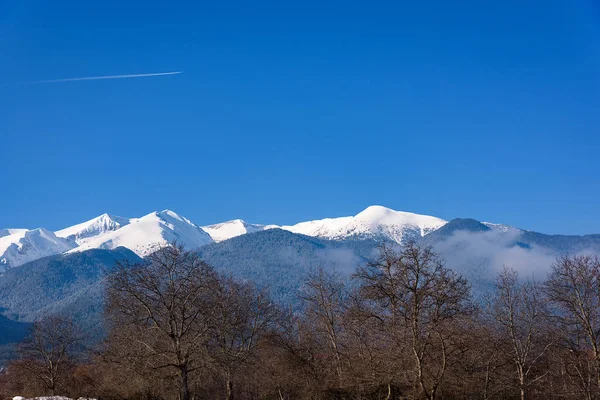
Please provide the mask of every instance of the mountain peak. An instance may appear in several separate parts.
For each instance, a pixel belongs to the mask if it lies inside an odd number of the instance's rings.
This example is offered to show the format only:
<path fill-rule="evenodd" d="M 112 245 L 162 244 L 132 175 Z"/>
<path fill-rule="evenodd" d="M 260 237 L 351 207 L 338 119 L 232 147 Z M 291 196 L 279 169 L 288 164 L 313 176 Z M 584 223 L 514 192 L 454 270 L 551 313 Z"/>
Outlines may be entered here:
<path fill-rule="evenodd" d="M 15 267 L 30 261 L 38 259 L 46 256 L 53 255 L 67 251 L 76 246 L 74 242 L 57 236 L 52 232 L 43 228 L 37 228 L 32 230 L 9 230 L 14 233 L 0 237 L 0 270 L 10 267 Z"/>
<path fill-rule="evenodd" d="M 474 219 L 468 218 L 455 218 L 450 221 L 442 227 L 431 234 L 431 237 L 428 236 L 429 240 L 433 240 L 439 238 L 448 237 L 453 235 L 459 231 L 464 231 L 474 233 L 482 232 L 486 232 L 491 230 L 491 228 L 480 222 Z"/>
<path fill-rule="evenodd" d="M 105 212 L 104 214 L 84 222 L 55 232 L 56 236 L 70 240 L 80 244 L 87 242 L 110 231 L 114 231 L 130 223 L 132 219 L 112 215 Z"/>
<path fill-rule="evenodd" d="M 391 240 L 401 244 L 406 238 L 423 236 L 432 231 L 444 225 L 446 221 L 435 217 L 399 211 L 378 205 L 368 207 L 353 217 L 330 218 L 302 223 L 282 228 L 293 232 L 330 239 L 359 238 L 369 238 L 379 240 Z"/>
<path fill-rule="evenodd" d="M 235 219 L 224 222 L 207 226 L 203 226 L 202 229 L 208 233 L 215 242 L 219 242 L 248 233 L 257 232 L 278 227 L 275 225 L 269 225 L 251 224 L 241 219 Z"/>
<path fill-rule="evenodd" d="M 181 223 L 192 226 L 195 228 L 201 229 L 198 226 L 186 218 L 169 209 L 166 209 L 160 212 L 155 212 L 154 214 L 163 220 L 172 223 L 176 224 Z"/>
<path fill-rule="evenodd" d="M 169 209 L 165 209 L 159 212 L 154 212 L 158 215 L 168 215 L 174 217 L 179 217 L 179 215 L 175 212 Z"/>
<path fill-rule="evenodd" d="M 438 218 L 426 215 L 417 214 L 403 211 L 398 211 L 379 205 L 371 205 L 354 217 L 363 220 L 369 220 L 386 223 L 387 222 L 397 222 L 404 221 L 417 224 L 431 224 L 435 225 L 447 222 Z"/>
<path fill-rule="evenodd" d="M 393 213 L 398 212 L 396 211 L 391 209 L 380 205 L 372 205 L 370 206 L 369 206 L 359 213 L 356 215 L 358 216 L 363 214 L 368 215 L 377 215 Z"/>
<path fill-rule="evenodd" d="M 419 215 L 411 213 L 401 211 L 397 211 L 383 206 L 377 205 L 372 205 L 367 208 L 356 215 L 355 218 L 361 220 L 368 220 L 376 222 L 382 222 L 384 223 L 393 219 L 398 219 L 398 218 L 414 216 L 419 216 Z"/>
<path fill-rule="evenodd" d="M 173 211 L 167 209 L 162 211 L 154 211 L 138 219 L 132 219 L 129 224 L 113 231 L 99 236 L 79 246 L 71 251 L 82 251 L 93 248 L 112 249 L 121 246 L 128 248 L 138 255 L 143 257 L 153 252 L 160 246 L 176 241 L 191 250 L 212 242 L 211 237 L 203 230 L 189 220 Z"/>

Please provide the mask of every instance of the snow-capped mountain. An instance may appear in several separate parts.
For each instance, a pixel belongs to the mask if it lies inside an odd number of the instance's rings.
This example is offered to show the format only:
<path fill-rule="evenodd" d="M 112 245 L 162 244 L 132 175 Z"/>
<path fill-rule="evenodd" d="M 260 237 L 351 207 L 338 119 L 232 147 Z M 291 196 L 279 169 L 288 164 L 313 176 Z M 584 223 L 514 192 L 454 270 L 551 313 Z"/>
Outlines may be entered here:
<path fill-rule="evenodd" d="M 296 233 L 330 239 L 362 238 L 381 239 L 388 239 L 400 243 L 407 238 L 424 236 L 428 233 L 437 229 L 444 225 L 446 221 L 435 217 L 398 211 L 380 206 L 370 206 L 355 216 L 333 218 L 304 222 L 291 226 L 285 226 L 281 228 Z"/>
<path fill-rule="evenodd" d="M 87 241 L 71 251 L 82 251 L 95 248 L 108 249 L 113 249 L 120 246 L 126 247 L 142 257 L 151 253 L 160 246 L 175 241 L 190 249 L 195 249 L 213 241 L 209 234 L 190 221 L 170 210 L 163 211 L 151 213 L 138 219 L 131 219 L 130 223 L 118 229 L 103 234 L 91 240 Z"/>
<path fill-rule="evenodd" d="M 106 214 L 100 216 L 79 224 L 60 230 L 55 232 L 56 236 L 75 241 L 79 245 L 95 239 L 111 231 L 115 231 L 120 228 L 127 225 L 131 222 L 131 219 Z"/>
<path fill-rule="evenodd" d="M 202 226 L 202 229 L 210 235 L 215 242 L 219 242 L 225 240 L 248 233 L 256 232 L 279 227 L 276 225 L 269 225 L 251 224 L 239 219 L 206 226 Z"/>
<path fill-rule="evenodd" d="M 58 237 L 52 232 L 43 228 L 33 229 L 34 230 L 18 229 L 5 229 L 1 231 L 4 236 L 0 237 L 0 271 L 26 263 L 43 257 L 62 253 L 74 248 L 77 244 L 72 241 Z"/>
<path fill-rule="evenodd" d="M 104 214 L 90 220 L 55 232 L 40 228 L 35 230 L 19 229 L 0 229 L 0 270 L 50 255 L 98 248 L 103 249 L 113 249 L 120 246 L 126 247 L 142 257 L 148 255 L 161 245 L 176 241 L 191 249 L 195 249 L 212 242 L 219 242 L 242 235 L 274 228 L 280 228 L 295 233 L 327 239 L 384 239 L 402 243 L 406 238 L 420 237 L 444 225 L 447 221 L 434 217 L 397 211 L 380 206 L 371 206 L 355 216 L 333 218 L 304 222 L 289 226 L 251 224 L 239 219 L 201 227 L 170 210 L 154 212 L 140 218 L 125 218 Z"/>

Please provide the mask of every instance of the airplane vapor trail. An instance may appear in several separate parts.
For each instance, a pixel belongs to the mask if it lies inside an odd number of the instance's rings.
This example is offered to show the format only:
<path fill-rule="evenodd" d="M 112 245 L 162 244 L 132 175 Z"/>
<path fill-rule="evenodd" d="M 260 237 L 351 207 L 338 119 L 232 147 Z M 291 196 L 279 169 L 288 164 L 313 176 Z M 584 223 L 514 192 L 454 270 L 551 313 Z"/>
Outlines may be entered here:
<path fill-rule="evenodd" d="M 170 75 L 174 75 L 183 73 L 183 71 L 175 71 L 171 72 L 150 73 L 140 74 L 130 74 L 120 75 L 98 76 L 87 77 L 65 78 L 61 79 L 45 80 L 27 82 L 21 83 L 29 85 L 34 84 L 57 83 L 64 82 L 83 81 L 96 80 L 117 79 L 138 78 Z"/>

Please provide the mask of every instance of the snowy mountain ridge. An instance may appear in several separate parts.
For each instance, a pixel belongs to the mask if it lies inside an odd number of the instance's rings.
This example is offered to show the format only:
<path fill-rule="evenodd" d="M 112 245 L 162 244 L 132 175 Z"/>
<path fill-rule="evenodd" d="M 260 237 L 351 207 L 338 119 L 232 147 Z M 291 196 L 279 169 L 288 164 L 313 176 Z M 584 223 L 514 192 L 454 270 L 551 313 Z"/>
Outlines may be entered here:
<path fill-rule="evenodd" d="M 278 228 L 280 227 L 276 225 L 271 225 L 251 224 L 240 219 L 236 219 L 221 223 L 200 227 L 210 235 L 215 242 L 218 242 L 249 233 L 257 232 L 269 229 Z"/>
<path fill-rule="evenodd" d="M 401 243 L 408 238 L 421 237 L 443 225 L 447 222 L 435 217 L 393 210 L 382 206 L 371 206 L 354 216 L 331 218 L 303 222 L 289 226 L 253 224 L 237 219 L 207 226 L 199 226 L 170 210 L 150 213 L 140 218 L 127 218 L 104 214 L 84 222 L 53 232 L 40 228 L 34 230 L 20 229 L 0 229 L 0 271 L 43 257 L 68 252 L 76 252 L 91 249 L 113 249 L 120 246 L 126 247 L 142 257 L 148 255 L 160 246 L 176 240 L 188 248 L 194 249 L 213 242 L 220 242 L 245 234 L 277 228 L 300 234 L 327 239 L 345 239 L 350 238 L 363 239 L 390 240 Z"/>
<path fill-rule="evenodd" d="M 373 205 L 354 216 L 331 218 L 302 222 L 289 226 L 251 224 L 239 219 L 202 227 L 206 231 L 218 242 L 243 234 L 269 229 L 278 228 L 300 234 L 327 239 L 367 238 L 372 239 L 386 239 L 401 243 L 409 237 L 423 236 L 432 231 L 444 225 L 447 221 L 435 217 L 393 210 L 382 206 Z"/>
<path fill-rule="evenodd" d="M 130 223 L 118 229 L 104 233 L 74 248 L 71 252 L 88 250 L 97 248 L 102 249 L 113 249 L 120 246 L 126 247 L 138 255 L 143 257 L 153 252 L 160 246 L 176 241 L 188 248 L 194 249 L 214 241 L 208 233 L 187 219 L 170 210 L 164 210 L 160 212 L 153 212 L 138 219 L 130 219 Z"/>
<path fill-rule="evenodd" d="M 43 228 L 32 229 L 34 230 L 18 229 L 10 229 L 2 230 L 10 233 L 0 238 L 0 272 L 11 267 L 16 267 L 25 263 L 47 256 L 63 253 L 77 246 L 75 243 L 69 240 L 58 237 L 52 232 Z"/>
<path fill-rule="evenodd" d="M 447 221 L 435 217 L 393 210 L 382 206 L 375 205 L 367 208 L 355 216 L 335 218 L 328 218 L 319 220 L 304 222 L 291 226 L 283 226 L 282 229 L 301 234 L 329 239 L 363 238 L 376 239 L 387 239 L 400 243 L 409 238 L 422 237 L 446 224 Z"/>
<path fill-rule="evenodd" d="M 96 238 L 108 232 L 116 230 L 130 223 L 132 219 L 109 215 L 105 213 L 100 216 L 87 221 L 55 232 L 56 236 L 75 241 L 79 245 L 95 239 Z"/>

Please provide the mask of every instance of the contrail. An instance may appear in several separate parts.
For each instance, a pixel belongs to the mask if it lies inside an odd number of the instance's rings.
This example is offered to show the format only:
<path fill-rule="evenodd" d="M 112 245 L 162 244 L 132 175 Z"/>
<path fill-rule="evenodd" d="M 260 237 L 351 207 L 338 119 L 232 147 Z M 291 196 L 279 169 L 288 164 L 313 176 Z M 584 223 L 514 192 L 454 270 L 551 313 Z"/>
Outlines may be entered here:
<path fill-rule="evenodd" d="M 45 80 L 26 82 L 20 83 L 27 85 L 35 84 L 56 83 L 65 82 L 82 81 L 95 80 L 118 79 L 137 78 L 158 76 L 173 75 L 180 74 L 184 71 L 175 71 L 173 72 L 164 72 L 156 73 L 136 74 L 115 75 L 103 76 L 81 77 L 49 80 Z"/>

